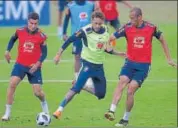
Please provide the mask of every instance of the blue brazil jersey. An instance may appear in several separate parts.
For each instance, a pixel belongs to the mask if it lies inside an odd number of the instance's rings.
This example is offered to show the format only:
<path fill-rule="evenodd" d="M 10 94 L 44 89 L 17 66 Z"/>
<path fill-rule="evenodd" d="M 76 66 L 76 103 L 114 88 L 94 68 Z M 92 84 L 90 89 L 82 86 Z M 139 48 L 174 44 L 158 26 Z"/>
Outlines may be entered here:
<path fill-rule="evenodd" d="M 83 27 L 89 24 L 90 22 L 91 24 L 91 15 L 94 10 L 94 4 L 91 2 L 86 1 L 85 4 L 81 5 L 77 4 L 74 0 L 74 2 L 72 2 L 67 5 L 70 11 L 71 19 L 71 32 L 72 34 L 77 31 L 82 27 Z"/>

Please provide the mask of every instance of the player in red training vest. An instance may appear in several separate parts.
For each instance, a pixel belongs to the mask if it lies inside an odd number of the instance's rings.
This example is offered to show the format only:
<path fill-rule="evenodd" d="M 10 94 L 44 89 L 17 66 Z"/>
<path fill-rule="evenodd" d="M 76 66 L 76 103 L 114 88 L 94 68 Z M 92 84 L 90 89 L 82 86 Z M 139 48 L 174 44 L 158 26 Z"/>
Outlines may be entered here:
<path fill-rule="evenodd" d="M 120 20 L 118 19 L 119 15 L 118 7 L 117 2 L 117 0 L 101 0 L 97 2 L 98 8 L 104 13 L 106 21 L 105 19 L 106 24 L 107 23 L 109 22 L 112 27 L 116 30 L 118 30 L 120 26 Z M 132 7 L 128 2 L 123 0 L 118 0 L 123 3 L 128 7 L 130 8 Z M 116 41 L 114 40 L 111 42 L 112 46 L 116 46 Z"/>
<path fill-rule="evenodd" d="M 33 91 L 36 97 L 37 96 L 41 102 L 42 109 L 44 113 L 49 113 L 47 103 L 45 99 L 45 95 L 41 87 L 42 84 L 41 67 L 42 62 L 44 61 L 47 55 L 46 35 L 45 35 L 38 29 L 39 16 L 37 13 L 33 12 L 28 15 L 28 26 L 17 29 L 15 33 L 11 38 L 8 44 L 7 49 L 5 53 L 5 59 L 6 59 L 8 63 L 10 63 L 11 55 L 10 57 L 10 52 L 14 44 L 17 39 L 19 40 L 18 49 L 18 55 L 13 69 L 11 73 L 11 76 L 8 89 L 7 90 L 7 95 L 6 110 L 4 115 L 2 118 L 3 121 L 8 121 L 10 118 L 11 108 L 13 101 L 14 96 L 17 85 L 21 82 L 26 75 L 27 75 L 29 83 L 32 84 Z"/>
<path fill-rule="evenodd" d="M 168 64 L 172 66 L 177 67 L 177 64 L 172 61 L 167 44 L 163 36 L 161 31 L 158 30 L 156 26 L 143 20 L 142 19 L 142 12 L 140 8 L 134 7 L 130 12 L 130 18 L 131 22 L 123 26 L 110 37 L 110 41 L 121 37 L 125 37 L 127 41 L 127 58 L 123 67 L 122 68 L 121 72 L 120 72 L 118 85 L 115 90 L 113 99 L 109 111 L 105 113 L 105 117 L 111 121 L 115 119 L 115 118 L 114 114 L 118 103 L 121 99 L 122 93 L 125 87 L 128 85 L 127 96 L 126 106 L 126 110 L 124 115 L 122 119 L 114 126 L 116 126 L 120 127 L 127 126 L 131 110 L 134 104 L 134 95 L 137 89 L 141 86 L 143 82 L 146 78 L 150 69 L 151 64 L 152 44 L 152 40 L 153 36 L 157 38 L 160 41 L 167 59 Z"/>

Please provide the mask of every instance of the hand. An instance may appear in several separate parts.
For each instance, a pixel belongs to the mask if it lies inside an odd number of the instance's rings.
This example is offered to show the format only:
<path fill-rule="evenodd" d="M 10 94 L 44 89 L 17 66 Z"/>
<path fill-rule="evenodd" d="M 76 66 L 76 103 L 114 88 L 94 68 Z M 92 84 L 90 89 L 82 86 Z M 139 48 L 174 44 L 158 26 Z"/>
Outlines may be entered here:
<path fill-rule="evenodd" d="M 6 61 L 9 63 L 10 63 L 11 57 L 10 52 L 8 51 L 6 51 L 4 56 L 5 56 Z"/>
<path fill-rule="evenodd" d="M 33 65 L 29 71 L 32 75 L 40 66 L 41 64 L 41 62 L 38 61 L 37 63 Z"/>
<path fill-rule="evenodd" d="M 63 35 L 63 39 L 65 42 L 68 38 L 68 36 L 67 35 Z"/>
<path fill-rule="evenodd" d="M 172 60 L 168 60 L 168 64 L 172 66 L 177 68 L 177 63 L 176 63 Z"/>
<path fill-rule="evenodd" d="M 119 52 L 118 55 L 124 58 L 128 57 L 127 56 L 125 52 Z"/>
<path fill-rule="evenodd" d="M 59 63 L 60 59 L 60 55 L 59 54 L 56 54 L 55 58 L 54 56 L 54 63 L 57 65 Z"/>

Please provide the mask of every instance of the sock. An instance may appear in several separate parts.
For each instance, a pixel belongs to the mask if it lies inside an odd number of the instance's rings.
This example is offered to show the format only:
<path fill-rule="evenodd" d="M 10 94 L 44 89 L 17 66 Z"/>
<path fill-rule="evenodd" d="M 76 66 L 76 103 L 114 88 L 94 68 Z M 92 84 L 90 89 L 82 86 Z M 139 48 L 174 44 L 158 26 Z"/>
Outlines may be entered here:
<path fill-rule="evenodd" d="M 94 84 L 92 78 L 88 78 L 88 80 L 86 82 L 84 87 L 85 87 L 89 88 L 94 89 Z"/>
<path fill-rule="evenodd" d="M 125 112 L 123 118 L 125 120 L 129 120 L 130 112 Z"/>
<path fill-rule="evenodd" d="M 65 106 L 67 103 L 67 99 L 65 98 L 60 104 L 57 110 L 58 111 L 62 112 L 63 111 Z"/>
<path fill-rule="evenodd" d="M 58 26 L 58 36 L 61 36 L 62 38 L 63 31 L 63 27 L 62 26 Z"/>
<path fill-rule="evenodd" d="M 77 81 L 79 73 L 77 72 L 75 72 L 75 78 Z"/>
<path fill-rule="evenodd" d="M 57 110 L 61 112 L 65 109 L 63 108 L 65 107 L 59 106 Z"/>
<path fill-rule="evenodd" d="M 86 85 L 93 85 L 93 82 L 91 78 L 88 78 L 88 79 L 85 84 Z"/>
<path fill-rule="evenodd" d="M 49 111 L 47 101 L 43 101 L 42 103 L 41 101 L 41 104 L 43 112 L 45 112 L 45 113 L 49 114 Z"/>
<path fill-rule="evenodd" d="M 11 112 L 11 106 L 13 105 L 6 104 L 6 107 L 5 116 L 9 117 Z"/>
<path fill-rule="evenodd" d="M 94 84 L 92 78 L 88 78 L 88 79 L 83 87 L 83 91 L 84 90 L 94 95 L 95 95 L 95 89 Z"/>
<path fill-rule="evenodd" d="M 115 104 L 111 104 L 110 109 L 110 111 L 115 112 L 117 106 Z"/>
<path fill-rule="evenodd" d="M 69 91 L 64 99 L 60 104 L 58 108 L 59 109 L 57 110 L 62 112 L 65 106 L 71 101 L 74 96 L 75 96 L 76 92 L 70 91 Z"/>

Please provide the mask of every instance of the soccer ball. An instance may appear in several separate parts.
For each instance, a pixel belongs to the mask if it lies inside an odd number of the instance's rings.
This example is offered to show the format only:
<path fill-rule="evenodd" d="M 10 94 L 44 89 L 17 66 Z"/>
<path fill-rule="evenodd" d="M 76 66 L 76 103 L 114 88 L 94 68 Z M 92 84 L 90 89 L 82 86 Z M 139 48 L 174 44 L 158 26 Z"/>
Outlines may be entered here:
<path fill-rule="evenodd" d="M 51 120 L 50 115 L 48 115 L 48 114 L 44 112 L 41 112 L 37 115 L 36 120 L 37 125 L 46 126 L 48 126 L 50 124 Z"/>

